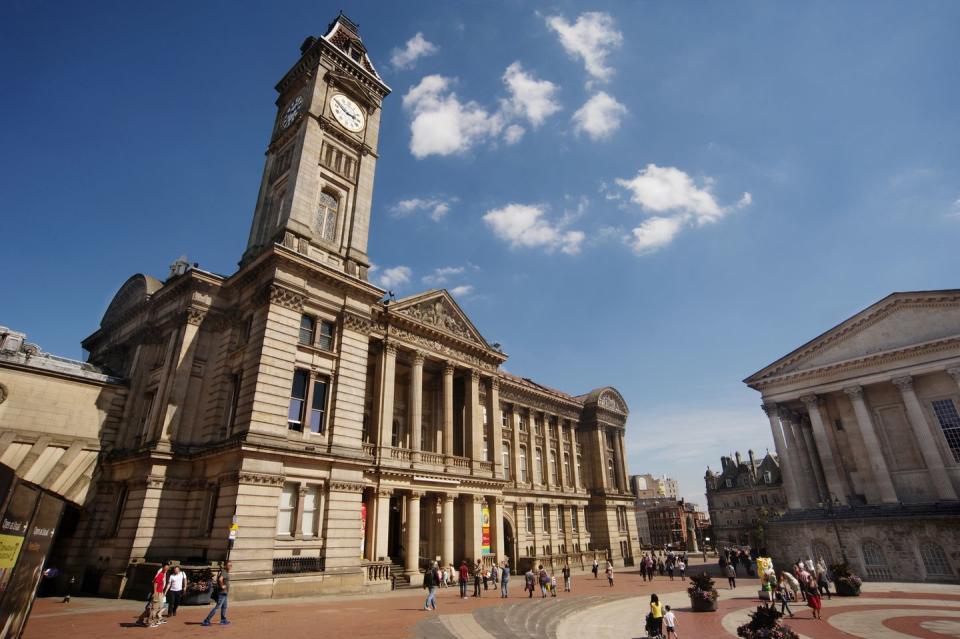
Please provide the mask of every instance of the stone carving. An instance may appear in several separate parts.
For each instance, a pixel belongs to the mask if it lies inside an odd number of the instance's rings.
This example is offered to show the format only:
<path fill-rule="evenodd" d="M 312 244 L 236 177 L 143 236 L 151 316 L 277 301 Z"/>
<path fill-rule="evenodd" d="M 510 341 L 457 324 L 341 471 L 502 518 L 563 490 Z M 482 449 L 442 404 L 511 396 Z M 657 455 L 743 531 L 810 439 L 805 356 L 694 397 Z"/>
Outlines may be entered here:
<path fill-rule="evenodd" d="M 381 326 L 381 330 L 385 330 L 391 336 L 407 342 L 415 344 L 439 354 L 454 357 L 473 366 L 483 369 L 490 372 L 495 372 L 497 367 L 477 357 L 449 347 L 437 340 L 425 337 L 397 327 L 390 324 L 390 326 Z"/>
<path fill-rule="evenodd" d="M 303 311 L 304 296 L 289 289 L 271 283 L 264 287 L 260 294 L 258 301 L 260 303 L 266 303 L 275 304 L 291 310 L 299 311 Z"/>
<path fill-rule="evenodd" d="M 623 406 L 619 399 L 611 393 L 602 393 L 598 400 L 598 405 L 601 407 L 623 413 L 626 412 L 625 406 Z"/>
<path fill-rule="evenodd" d="M 800 400 L 807 406 L 808 410 L 811 410 L 820 404 L 822 400 L 818 396 L 813 394 L 801 396 Z"/>
<path fill-rule="evenodd" d="M 234 480 L 241 484 L 249 484 L 282 487 L 284 483 L 284 477 L 281 475 L 277 475 L 247 471 L 241 471 L 231 475 L 225 475 L 220 478 L 220 483 L 230 483 Z"/>
<path fill-rule="evenodd" d="M 947 369 L 947 373 L 960 385 L 960 367 L 955 367 Z"/>
<path fill-rule="evenodd" d="M 367 335 L 369 335 L 373 328 L 373 322 L 368 318 L 363 317 L 354 313 L 348 312 L 344 312 L 343 316 L 344 328 L 349 330 Z"/>
<path fill-rule="evenodd" d="M 207 315 L 207 311 L 208 310 L 191 306 L 185 310 L 185 321 L 190 324 L 199 326 L 203 322 Z"/>
<path fill-rule="evenodd" d="M 862 398 L 863 389 L 860 385 L 848 387 L 843 389 L 846 394 L 854 400 Z"/>
<path fill-rule="evenodd" d="M 418 321 L 435 327 L 472 342 L 478 341 L 475 336 L 460 319 L 456 317 L 452 308 L 442 300 L 434 299 L 399 310 L 398 312 Z"/>
<path fill-rule="evenodd" d="M 761 404 L 762 409 L 768 417 L 773 416 L 777 416 L 779 409 L 778 404 L 774 403 L 772 404 Z"/>
<path fill-rule="evenodd" d="M 908 375 L 906 376 L 902 376 L 891 379 L 891 382 L 900 389 L 901 392 L 905 392 L 912 391 L 913 387 L 913 378 Z"/>
<path fill-rule="evenodd" d="M 8 391 L 6 387 L 4 385 L 0 384 L 0 404 L 2 404 L 6 399 L 8 395 Z"/>
<path fill-rule="evenodd" d="M 337 492 L 360 493 L 364 490 L 364 485 L 360 483 L 341 481 L 336 481 L 330 483 L 330 492 Z"/>

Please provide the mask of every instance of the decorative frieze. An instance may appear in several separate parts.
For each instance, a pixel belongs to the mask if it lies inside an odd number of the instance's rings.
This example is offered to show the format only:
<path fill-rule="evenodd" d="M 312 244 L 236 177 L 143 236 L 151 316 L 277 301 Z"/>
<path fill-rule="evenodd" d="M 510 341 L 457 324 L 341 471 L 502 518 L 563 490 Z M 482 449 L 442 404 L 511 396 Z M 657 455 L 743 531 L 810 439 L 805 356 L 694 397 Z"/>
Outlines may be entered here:
<path fill-rule="evenodd" d="M 364 489 L 364 484 L 356 482 L 336 481 L 330 482 L 330 491 L 333 492 L 361 493 Z"/>
<path fill-rule="evenodd" d="M 304 296 L 299 293 L 271 282 L 262 289 L 260 293 L 257 297 L 257 302 L 262 304 L 264 303 L 275 304 L 294 311 L 303 312 Z"/>
<path fill-rule="evenodd" d="M 282 487 L 285 479 L 282 475 L 278 475 L 265 473 L 259 473 L 251 471 L 241 471 L 224 475 L 219 478 L 219 484 L 226 484 L 237 483 L 241 484 L 269 486 L 276 487 Z"/>
<path fill-rule="evenodd" d="M 462 339 L 476 343 L 479 342 L 474 334 L 460 319 L 455 316 L 455 311 L 442 301 L 437 299 L 433 299 L 411 306 L 399 309 L 398 313 L 409 317 L 417 321 L 434 327 L 450 333 Z"/>
<path fill-rule="evenodd" d="M 385 327 L 381 326 L 381 330 L 386 329 L 388 335 L 408 343 L 412 343 L 445 357 L 451 357 L 473 366 L 489 372 L 495 372 L 497 367 L 483 360 L 478 357 L 450 347 L 438 340 L 429 338 L 392 325 Z"/>
<path fill-rule="evenodd" d="M 360 333 L 365 335 L 369 335 L 373 329 L 373 323 L 371 319 L 362 316 L 348 311 L 343 312 L 343 325 L 346 330 Z"/>

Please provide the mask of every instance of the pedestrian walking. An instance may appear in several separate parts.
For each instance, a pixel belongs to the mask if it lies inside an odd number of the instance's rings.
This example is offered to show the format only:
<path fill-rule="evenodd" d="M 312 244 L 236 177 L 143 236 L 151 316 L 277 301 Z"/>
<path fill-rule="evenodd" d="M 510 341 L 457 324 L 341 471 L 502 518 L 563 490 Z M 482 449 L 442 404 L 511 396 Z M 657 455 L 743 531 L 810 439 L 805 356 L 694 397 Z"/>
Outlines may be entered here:
<path fill-rule="evenodd" d="M 424 573 L 423 582 L 423 588 L 428 590 L 428 594 L 424 604 L 424 610 L 436 610 L 436 596 L 440 577 L 436 562 L 434 562 L 430 568 Z"/>
<path fill-rule="evenodd" d="M 550 580 L 550 589 L 552 597 L 557 597 L 557 582 L 556 578 L 555 573 L 551 573 Z"/>
<path fill-rule="evenodd" d="M 776 587 L 775 596 L 776 600 L 780 601 L 781 605 L 780 610 L 781 616 L 785 613 L 788 614 L 792 618 L 795 616 L 789 606 L 789 600 L 791 597 L 791 591 L 788 583 L 785 577 L 784 571 L 781 571 L 780 578 Z"/>
<path fill-rule="evenodd" d="M 211 626 L 211 620 L 217 611 L 220 610 L 220 625 L 226 625 L 230 624 L 226 616 L 228 604 L 228 596 L 230 585 L 230 571 L 233 563 L 228 560 L 217 576 L 214 583 L 214 606 L 200 625 L 205 626 Z"/>
<path fill-rule="evenodd" d="M 149 627 L 156 627 L 165 622 L 162 615 L 164 596 L 166 589 L 166 582 L 167 572 L 169 568 L 169 562 L 165 561 L 155 574 L 152 583 L 152 592 L 149 611 L 149 616 L 148 623 Z"/>
<path fill-rule="evenodd" d="M 474 565 L 473 575 L 474 577 L 474 589 L 473 596 L 477 598 L 481 597 L 481 577 L 482 569 L 481 565 L 478 560 Z"/>
<path fill-rule="evenodd" d="M 682 559 L 677 562 L 677 570 L 679 571 L 679 575 L 681 580 L 685 579 L 685 573 L 686 565 L 685 561 Z"/>
<path fill-rule="evenodd" d="M 608 560 L 605 571 L 608 582 L 609 587 L 613 587 L 614 583 L 614 573 L 612 564 Z"/>
<path fill-rule="evenodd" d="M 598 578 L 599 566 L 597 559 L 594 559 L 592 566 L 592 572 L 594 575 L 595 579 Z"/>
<path fill-rule="evenodd" d="M 169 616 L 176 616 L 178 608 L 180 604 L 188 581 L 185 573 L 181 571 L 180 566 L 174 566 L 167 580 L 166 593 L 165 592 L 168 606 Z"/>
<path fill-rule="evenodd" d="M 528 591 L 528 598 L 532 598 L 533 593 L 535 584 L 535 576 L 531 567 L 525 574 L 525 590 Z"/>
<path fill-rule="evenodd" d="M 539 565 L 538 570 L 538 579 L 541 591 L 542 598 L 546 598 L 548 589 L 550 584 L 550 578 L 547 572 L 544 568 L 543 565 Z"/>
<path fill-rule="evenodd" d="M 501 573 L 500 583 L 501 585 L 501 598 L 508 598 L 508 585 L 510 577 L 510 569 L 508 564 L 504 563 Z"/>
<path fill-rule="evenodd" d="M 656 594 L 651 594 L 648 618 L 648 636 L 652 639 L 659 639 L 663 637 L 662 621 L 663 615 L 663 609 Z"/>
<path fill-rule="evenodd" d="M 821 620 L 821 600 L 815 579 L 813 577 L 809 577 L 804 589 L 807 600 L 807 606 L 811 608 L 813 619 Z"/>
<path fill-rule="evenodd" d="M 665 611 L 663 618 L 663 623 L 666 628 L 666 639 L 672 639 L 670 638 L 679 639 L 678 633 L 676 632 L 677 622 L 676 616 L 669 605 L 663 607 Z"/>
<path fill-rule="evenodd" d="M 726 574 L 728 581 L 728 585 L 730 589 L 736 589 L 736 571 L 732 563 L 728 563 L 726 567 Z"/>
<path fill-rule="evenodd" d="M 826 594 L 828 600 L 832 598 L 829 587 L 829 580 L 825 568 L 821 571 L 818 566 L 817 579 L 818 593 L 822 595 Z"/>
<path fill-rule="evenodd" d="M 469 577 L 469 570 L 467 566 L 466 560 L 462 560 L 459 570 L 459 582 L 460 595 L 462 599 L 467 599 L 467 585 Z"/>
<path fill-rule="evenodd" d="M 571 584 L 572 580 L 571 571 L 569 564 L 570 563 L 566 563 L 562 570 L 562 574 L 564 581 L 564 592 L 571 592 Z"/>
<path fill-rule="evenodd" d="M 481 572 L 481 576 L 483 585 L 483 590 L 487 592 L 490 577 L 489 570 L 484 567 Z"/>

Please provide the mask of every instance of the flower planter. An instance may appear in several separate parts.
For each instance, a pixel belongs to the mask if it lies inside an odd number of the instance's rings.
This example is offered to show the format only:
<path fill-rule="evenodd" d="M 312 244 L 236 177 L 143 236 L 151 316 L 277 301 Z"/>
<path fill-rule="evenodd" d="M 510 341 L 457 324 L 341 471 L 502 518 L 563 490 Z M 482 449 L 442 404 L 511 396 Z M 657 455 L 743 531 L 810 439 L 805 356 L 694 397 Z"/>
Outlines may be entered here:
<path fill-rule="evenodd" d="M 694 612 L 716 612 L 718 605 L 718 601 L 715 599 L 707 599 L 700 597 L 690 597 L 691 607 Z"/>
<path fill-rule="evenodd" d="M 840 596 L 852 597 L 860 595 L 860 587 L 844 581 L 836 581 L 835 584 L 836 594 Z"/>
<path fill-rule="evenodd" d="M 206 605 L 210 603 L 212 590 L 208 589 L 204 591 L 197 591 L 186 593 L 182 601 L 182 605 Z"/>

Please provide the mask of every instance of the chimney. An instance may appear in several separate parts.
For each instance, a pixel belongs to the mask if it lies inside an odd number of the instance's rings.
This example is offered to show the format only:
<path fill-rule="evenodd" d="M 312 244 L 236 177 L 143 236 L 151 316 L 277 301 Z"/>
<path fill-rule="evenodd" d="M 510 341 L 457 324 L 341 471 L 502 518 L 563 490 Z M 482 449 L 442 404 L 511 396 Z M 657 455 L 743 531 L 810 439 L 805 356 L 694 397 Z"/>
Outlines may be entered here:
<path fill-rule="evenodd" d="M 735 454 L 736 463 L 738 468 L 742 463 L 741 456 L 738 450 Z"/>
<path fill-rule="evenodd" d="M 751 477 L 756 478 L 756 465 L 754 453 L 752 449 L 748 450 L 748 455 L 750 464 L 750 471 Z"/>

